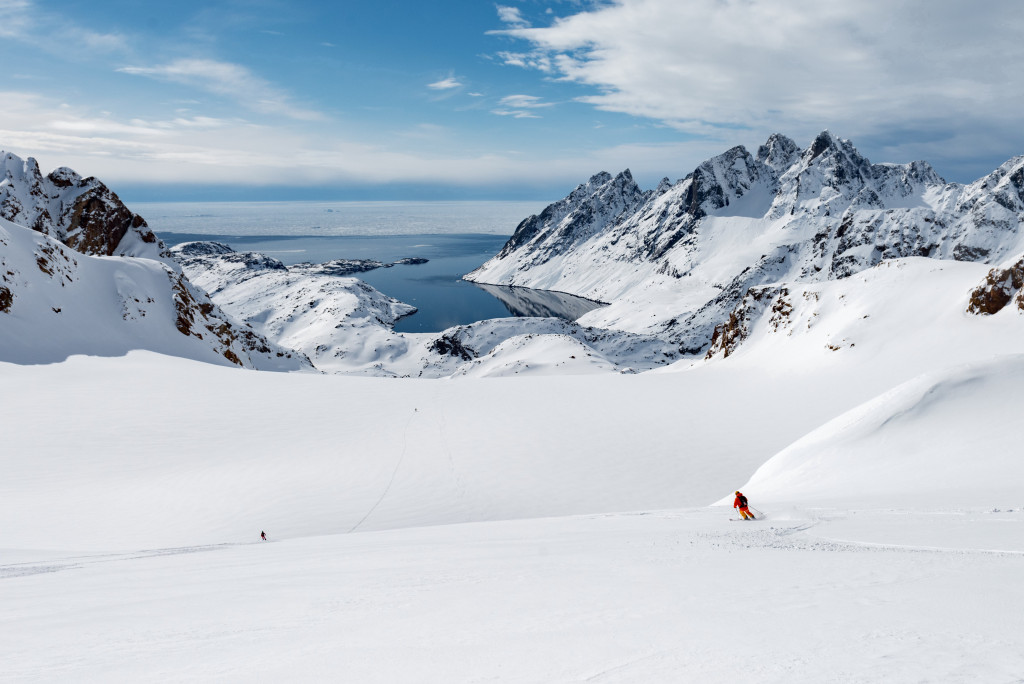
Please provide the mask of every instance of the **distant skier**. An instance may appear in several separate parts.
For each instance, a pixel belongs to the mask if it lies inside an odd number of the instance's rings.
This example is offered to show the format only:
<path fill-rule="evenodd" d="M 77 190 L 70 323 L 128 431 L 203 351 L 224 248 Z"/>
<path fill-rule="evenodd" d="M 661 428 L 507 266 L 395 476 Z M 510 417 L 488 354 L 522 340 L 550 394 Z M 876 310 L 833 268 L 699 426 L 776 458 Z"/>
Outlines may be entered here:
<path fill-rule="evenodd" d="M 261 536 L 262 540 L 266 541 L 267 539 L 265 531 L 261 531 Z"/>
<path fill-rule="evenodd" d="M 754 520 L 755 516 L 750 512 L 747 498 L 739 491 L 735 492 L 734 508 L 738 508 L 741 515 L 744 520 Z"/>

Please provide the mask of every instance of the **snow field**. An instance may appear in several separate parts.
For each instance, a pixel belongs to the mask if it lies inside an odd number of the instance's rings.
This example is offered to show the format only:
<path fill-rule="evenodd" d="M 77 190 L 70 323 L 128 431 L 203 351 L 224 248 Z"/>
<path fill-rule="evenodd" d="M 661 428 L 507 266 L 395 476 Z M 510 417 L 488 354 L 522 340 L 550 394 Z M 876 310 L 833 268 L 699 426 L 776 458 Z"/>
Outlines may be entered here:
<path fill-rule="evenodd" d="M 685 510 L 441 526 L 246 544 L 92 556 L 0 567 L 4 666 L 0 681 L 151 681 L 562 682 L 734 682 L 738 674 L 756 682 L 944 682 L 1015 681 L 1024 667 L 1016 625 L 1024 594 L 1020 582 L 1024 513 L 839 511 L 796 511 L 784 522 L 731 523 L 715 509 Z M 945 528 L 949 517 L 957 517 L 974 531 L 972 545 L 920 549 L 913 542 Z M 860 544 L 857 536 L 885 528 L 887 545 Z"/>
<path fill-rule="evenodd" d="M 410 526 L 700 505 L 733 489 L 771 455 L 832 416 L 855 405 L 857 398 L 813 391 L 820 378 L 795 374 L 785 381 L 734 389 L 745 377 L 723 367 L 715 371 L 659 374 L 436 380 L 405 380 L 249 372 L 135 351 L 124 358 L 72 357 L 67 363 L 44 366 L 0 365 L 0 405 L 6 447 L 0 455 L 0 549 L 117 550 L 244 541 L 265 528 L 281 538 L 347 532 L 362 520 L 359 531 Z M 774 401 L 780 391 L 799 399 L 796 405 Z"/>

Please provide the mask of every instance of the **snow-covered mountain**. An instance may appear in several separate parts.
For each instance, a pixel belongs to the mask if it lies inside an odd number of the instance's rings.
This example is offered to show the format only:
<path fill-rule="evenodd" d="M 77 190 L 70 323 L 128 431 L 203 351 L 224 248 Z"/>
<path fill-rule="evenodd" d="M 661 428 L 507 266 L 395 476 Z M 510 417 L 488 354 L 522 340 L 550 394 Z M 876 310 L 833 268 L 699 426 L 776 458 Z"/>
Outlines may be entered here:
<path fill-rule="evenodd" d="M 871 164 L 850 143 L 825 131 L 803 150 L 785 136 L 774 135 L 753 155 L 739 146 L 707 161 L 674 185 L 666 179 L 654 190 L 643 192 L 626 170 L 615 177 L 600 173 L 540 214 L 522 222 L 501 252 L 466 278 L 473 281 L 562 291 L 612 304 L 583 318 L 584 324 L 665 335 L 688 353 L 705 353 L 717 327 L 723 324 L 752 288 L 771 284 L 842 279 L 889 259 L 916 256 L 997 264 L 1024 250 L 1024 156 L 1011 159 L 993 173 L 969 185 L 946 183 L 927 163 Z"/>
<path fill-rule="evenodd" d="M 130 211 L 110 189 L 95 177 L 83 178 L 69 168 L 61 167 L 43 177 L 35 158 L 23 159 L 13 154 L 0 151 L 0 217 L 51 236 L 80 253 L 101 256 L 132 256 L 167 260 L 169 255 L 164 245 L 149 228 L 142 217 Z"/>
<path fill-rule="evenodd" d="M 284 371 L 310 368 L 308 360 L 300 354 L 281 347 L 231 319 L 180 272 L 160 261 L 127 257 L 98 257 L 79 253 L 46 234 L 0 219 L 0 361 L 23 363 L 52 363 L 76 354 L 117 356 L 139 348 L 213 363 L 259 369 Z"/>
<path fill-rule="evenodd" d="M 170 251 L 193 283 L 206 290 L 225 311 L 281 345 L 305 353 L 320 370 L 357 370 L 405 352 L 409 344 L 391 329 L 397 320 L 416 311 L 414 307 L 387 296 L 356 278 L 337 275 L 365 269 L 364 264 L 342 263 L 286 265 L 275 259 L 254 252 L 236 252 L 226 245 L 214 242 L 188 242 L 176 246 Z"/>
<path fill-rule="evenodd" d="M 22 363 L 55 362 L 74 354 L 121 355 L 137 348 L 212 362 L 266 370 L 310 370 L 310 362 L 302 353 L 277 345 L 228 315 L 188 279 L 142 217 L 132 212 L 97 178 L 83 178 L 64 166 L 43 177 L 36 161 L 0 151 L 0 341 L 0 359 Z"/>

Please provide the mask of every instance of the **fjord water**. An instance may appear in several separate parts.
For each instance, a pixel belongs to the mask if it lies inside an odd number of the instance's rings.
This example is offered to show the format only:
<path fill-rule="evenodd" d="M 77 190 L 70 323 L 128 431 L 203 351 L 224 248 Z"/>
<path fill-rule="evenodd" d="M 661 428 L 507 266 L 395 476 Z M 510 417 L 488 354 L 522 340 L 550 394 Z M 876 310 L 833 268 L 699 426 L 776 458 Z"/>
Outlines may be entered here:
<path fill-rule="evenodd" d="M 189 240 L 214 240 L 226 243 L 236 250 L 261 252 L 289 265 L 304 262 L 322 262 L 334 259 L 374 259 L 386 263 L 414 257 L 429 259 L 425 264 L 401 265 L 355 274 L 382 292 L 417 307 L 417 313 L 399 321 L 394 328 L 400 332 L 435 332 L 485 319 L 518 316 L 549 316 L 573 320 L 600 304 L 569 295 L 531 292 L 520 288 L 480 287 L 461 278 L 497 253 L 522 219 L 544 208 L 541 202 L 282 202 L 248 203 L 142 203 L 132 206 L 170 246 Z"/>

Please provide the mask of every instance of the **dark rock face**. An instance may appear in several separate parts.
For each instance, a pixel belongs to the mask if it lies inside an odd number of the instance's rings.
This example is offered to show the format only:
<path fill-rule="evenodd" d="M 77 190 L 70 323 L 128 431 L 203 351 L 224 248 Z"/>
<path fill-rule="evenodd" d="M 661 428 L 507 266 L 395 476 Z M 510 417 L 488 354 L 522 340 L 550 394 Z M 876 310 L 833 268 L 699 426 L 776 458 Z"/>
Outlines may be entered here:
<path fill-rule="evenodd" d="M 117 253 L 117 249 L 130 230 L 134 230 L 144 243 L 155 244 L 157 239 L 140 215 L 134 214 L 111 192 L 101 183 L 99 183 L 77 197 L 61 218 L 67 235 L 66 244 L 76 250 L 87 254 L 111 256 Z"/>
<path fill-rule="evenodd" d="M 457 334 L 446 334 L 434 340 L 429 346 L 429 350 L 443 356 L 450 356 L 459 358 L 465 361 L 470 361 L 477 357 L 472 350 L 465 347 L 456 335 Z"/>
<path fill-rule="evenodd" d="M 709 359 L 719 355 L 725 358 L 732 354 L 749 335 L 753 325 L 768 309 L 771 313 L 771 324 L 776 330 L 787 322 L 793 309 L 788 288 L 782 286 L 750 288 L 739 307 L 729 313 L 728 320 L 715 327 L 705 358 Z"/>
<path fill-rule="evenodd" d="M 529 217 L 521 223 L 499 254 L 498 258 L 509 255 L 529 245 L 542 248 L 536 250 L 536 264 L 543 263 L 571 248 L 576 242 L 594 235 L 610 223 L 628 214 L 639 206 L 648 196 L 637 186 L 628 169 L 613 177 L 606 172 L 597 173 L 586 183 L 579 186 L 564 199 L 549 206 L 539 215 Z M 543 245 L 531 245 L 540 234 L 543 238 Z"/>
<path fill-rule="evenodd" d="M 53 237 L 82 253 L 100 256 L 138 256 L 161 259 L 170 258 L 167 249 L 150 229 L 142 217 L 130 211 L 108 187 L 93 177 L 83 179 L 72 170 L 62 167 L 43 177 L 34 158 L 23 160 L 15 155 L 0 153 L 0 167 L 4 180 L 0 187 L 0 216 Z"/>

